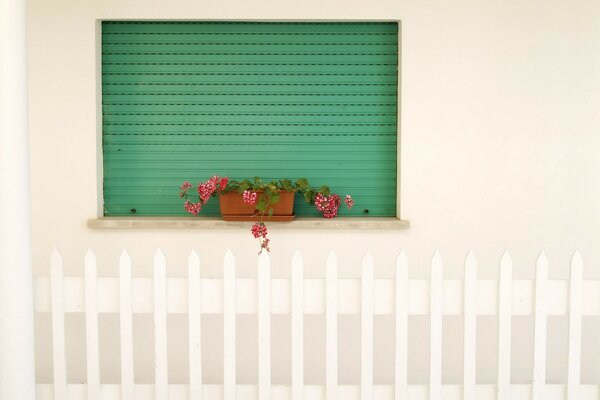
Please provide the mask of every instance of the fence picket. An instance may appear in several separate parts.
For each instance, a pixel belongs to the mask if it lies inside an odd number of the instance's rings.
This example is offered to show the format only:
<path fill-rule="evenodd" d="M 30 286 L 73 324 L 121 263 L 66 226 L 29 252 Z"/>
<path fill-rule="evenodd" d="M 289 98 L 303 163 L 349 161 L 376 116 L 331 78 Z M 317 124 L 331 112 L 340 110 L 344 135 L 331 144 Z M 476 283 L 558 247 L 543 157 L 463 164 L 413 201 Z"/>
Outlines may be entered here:
<path fill-rule="evenodd" d="M 404 251 L 401 251 L 397 258 L 395 276 L 395 400 L 408 400 L 408 368 L 407 364 L 408 356 L 408 301 L 409 297 L 408 288 L 408 262 Z"/>
<path fill-rule="evenodd" d="M 85 255 L 85 310 L 86 332 L 86 360 L 87 382 L 87 400 L 96 400 L 100 398 L 99 352 L 98 343 L 98 306 L 97 283 L 97 272 L 96 259 L 90 248 Z"/>
<path fill-rule="evenodd" d="M 66 366 L 64 314 L 63 259 L 57 249 L 54 249 L 51 256 L 51 297 L 52 319 L 53 366 L 54 390 L 54 399 L 67 399 L 67 385 Z"/>
<path fill-rule="evenodd" d="M 498 318 L 499 323 L 498 356 L 498 377 L 497 381 L 498 389 L 498 400 L 511 399 L 511 393 L 510 383 L 511 343 L 512 297 L 511 289 L 512 285 L 512 261 L 508 252 L 505 252 L 501 260 L 500 266 L 499 289 Z"/>
<path fill-rule="evenodd" d="M 430 303 L 430 378 L 429 386 L 430 394 L 430 400 L 440 400 L 442 397 L 442 315 L 443 287 L 442 283 L 443 273 L 443 261 L 438 251 L 436 251 L 431 262 Z"/>
<path fill-rule="evenodd" d="M 569 335 L 567 385 L 567 400 L 580 399 L 580 376 L 581 354 L 581 323 L 582 298 L 581 294 L 582 290 L 583 262 L 578 251 L 572 256 L 571 264 L 569 298 Z"/>
<path fill-rule="evenodd" d="M 337 359 L 338 355 L 337 342 L 337 324 L 338 302 L 337 262 L 337 257 L 332 250 L 326 260 L 326 396 L 327 400 L 336 400 L 338 396 L 338 368 Z"/>
<path fill-rule="evenodd" d="M 544 400 L 547 396 L 545 390 L 546 360 L 547 319 L 546 302 L 546 284 L 548 276 L 548 259 L 543 251 L 538 258 L 536 264 L 535 297 L 534 334 L 534 358 L 533 371 L 532 394 L 533 400 Z"/>
<path fill-rule="evenodd" d="M 269 400 L 271 396 L 271 356 L 270 352 L 271 342 L 270 329 L 271 307 L 271 300 L 270 261 L 269 257 L 266 253 L 262 253 L 259 257 L 258 262 L 258 355 L 259 359 L 258 372 L 258 386 L 259 400 Z"/>
<path fill-rule="evenodd" d="M 368 400 L 373 398 L 373 257 L 368 251 L 362 262 L 361 299 L 361 400 Z"/>
<path fill-rule="evenodd" d="M 132 295 L 131 260 L 127 251 L 123 250 L 119 260 L 119 264 L 120 326 L 121 362 L 121 399 L 134 399 L 135 394 L 134 385 L 133 343 L 132 320 Z"/>
<path fill-rule="evenodd" d="M 165 257 L 159 248 L 155 253 L 154 260 L 154 277 L 153 275 L 154 302 L 155 366 L 155 400 L 168 400 L 168 372 L 167 349 L 167 319 L 166 321 L 167 307 L 166 278 L 166 266 Z"/>
<path fill-rule="evenodd" d="M 303 287 L 303 261 L 298 251 L 296 251 L 292 260 L 292 299 L 291 297 L 292 320 L 292 400 L 303 400 L 304 396 L 303 392 L 304 380 L 304 359 L 303 355 L 304 349 L 304 324 L 303 326 L 304 316 Z"/>
<path fill-rule="evenodd" d="M 475 400 L 476 392 L 476 343 L 477 301 L 477 261 L 472 252 L 470 250 L 465 260 L 464 285 L 464 360 L 463 385 L 463 400 Z"/>
<path fill-rule="evenodd" d="M 198 400 L 202 400 L 202 359 L 201 336 L 202 300 L 200 266 L 199 258 L 196 252 L 192 251 L 188 259 L 188 330 L 189 338 L 189 378 L 190 384 L 189 393 L 190 399 Z"/>
<path fill-rule="evenodd" d="M 235 260 L 233 255 L 229 249 L 224 258 L 223 304 L 224 332 L 224 400 L 236 400 L 236 285 Z"/>

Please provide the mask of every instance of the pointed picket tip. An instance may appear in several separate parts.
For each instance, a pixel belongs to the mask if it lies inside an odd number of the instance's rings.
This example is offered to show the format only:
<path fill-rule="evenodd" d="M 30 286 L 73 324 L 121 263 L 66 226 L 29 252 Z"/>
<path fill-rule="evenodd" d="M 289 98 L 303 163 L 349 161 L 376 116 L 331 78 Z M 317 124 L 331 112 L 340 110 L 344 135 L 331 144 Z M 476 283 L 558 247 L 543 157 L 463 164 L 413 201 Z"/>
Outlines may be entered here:
<path fill-rule="evenodd" d="M 436 250 L 431 260 L 431 264 L 430 275 L 432 281 L 434 280 L 438 280 L 442 279 L 443 271 L 443 261 L 439 251 Z"/>
<path fill-rule="evenodd" d="M 396 278 L 405 279 L 409 278 L 408 277 L 408 260 L 404 250 L 401 250 L 398 255 L 396 261 Z"/>
<path fill-rule="evenodd" d="M 92 250 L 88 249 L 85 255 L 84 260 L 84 269 L 86 276 L 92 274 L 90 275 L 95 275 L 96 265 L 96 258 Z"/>
<path fill-rule="evenodd" d="M 328 256 L 326 261 L 327 263 L 327 265 L 337 264 L 337 257 L 334 251 L 332 250 L 331 250 Z"/>
<path fill-rule="evenodd" d="M 57 248 L 54 248 L 54 250 L 52 250 L 52 254 L 50 256 L 50 265 L 54 267 L 55 266 L 62 266 L 62 257 L 60 254 L 60 253 Z"/>
<path fill-rule="evenodd" d="M 470 275 L 476 275 L 477 271 L 476 273 L 478 263 L 476 258 L 472 250 L 471 251 L 470 249 L 465 258 L 464 266 L 465 264 L 465 276 Z"/>
<path fill-rule="evenodd" d="M 407 256 L 404 250 L 402 250 L 398 253 L 397 257 L 396 262 L 397 267 L 399 265 L 407 266 L 408 262 Z"/>
<path fill-rule="evenodd" d="M 577 265 L 575 264 L 581 265 L 583 264 L 583 260 L 581 255 L 579 251 L 577 250 L 576 250 L 573 255 L 571 259 L 571 265 Z"/>
<path fill-rule="evenodd" d="M 505 251 L 502 256 L 500 263 L 500 267 L 503 268 L 508 268 L 512 267 L 512 259 L 508 251 Z"/>
<path fill-rule="evenodd" d="M 200 263 L 200 260 L 198 255 L 195 250 L 192 250 L 188 258 L 188 265 L 191 267 L 199 267 Z"/>
<path fill-rule="evenodd" d="M 571 270 L 570 274 L 572 282 L 581 280 L 583 275 L 583 261 L 579 251 L 576 251 L 572 257 L 571 262 Z"/>
<path fill-rule="evenodd" d="M 131 263 L 131 259 L 127 250 L 125 249 L 123 249 L 119 258 L 119 262 L 121 266 L 129 265 Z"/>
<path fill-rule="evenodd" d="M 367 251 L 363 257 L 362 261 L 363 267 L 370 267 L 372 268 L 374 263 L 372 255 L 370 251 Z"/>
<path fill-rule="evenodd" d="M 158 248 L 155 253 L 154 258 L 154 262 L 157 263 L 161 263 L 161 264 L 165 263 L 165 256 L 161 249 L 159 248 Z"/>
<path fill-rule="evenodd" d="M 438 250 L 436 250 L 433 255 L 431 261 L 432 265 L 434 264 L 438 265 L 437 264 L 441 265 L 443 261 L 442 262 L 442 258 Z"/>
<path fill-rule="evenodd" d="M 58 267 L 62 266 L 62 257 L 59 251 L 56 248 L 52 251 L 50 259 L 52 268 L 53 267 Z"/>
<path fill-rule="evenodd" d="M 477 260 L 472 250 L 469 250 L 465 259 L 465 263 L 468 264 L 477 264 Z"/>
<path fill-rule="evenodd" d="M 224 260 L 225 265 L 232 265 L 235 263 L 235 259 L 233 254 L 229 248 L 225 253 Z"/>
<path fill-rule="evenodd" d="M 54 250 L 50 256 L 50 270 L 52 275 L 58 275 L 62 274 L 62 257 L 56 248 Z"/>
<path fill-rule="evenodd" d="M 263 267 L 267 266 L 266 267 L 270 266 L 270 257 L 268 253 L 269 252 L 262 252 L 259 254 L 258 261 L 258 265 Z"/>
<path fill-rule="evenodd" d="M 302 256 L 298 250 L 296 250 L 293 255 L 292 260 L 292 266 L 295 267 L 302 266 L 303 262 Z"/>
<path fill-rule="evenodd" d="M 96 259 L 95 255 L 91 248 L 89 248 L 86 253 L 84 259 L 85 264 L 88 265 L 95 263 Z"/>
<path fill-rule="evenodd" d="M 546 255 L 544 251 L 541 251 L 536 261 L 536 265 L 539 267 L 543 267 L 547 268 L 548 266 L 548 260 Z"/>

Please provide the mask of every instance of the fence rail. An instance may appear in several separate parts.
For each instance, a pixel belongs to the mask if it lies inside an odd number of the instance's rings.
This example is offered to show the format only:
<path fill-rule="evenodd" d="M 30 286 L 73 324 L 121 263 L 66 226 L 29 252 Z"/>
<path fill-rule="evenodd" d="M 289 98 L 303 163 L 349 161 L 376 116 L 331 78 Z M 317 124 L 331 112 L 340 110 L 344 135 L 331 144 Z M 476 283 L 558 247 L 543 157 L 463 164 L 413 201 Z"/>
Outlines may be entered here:
<path fill-rule="evenodd" d="M 373 279 L 374 264 L 370 253 L 363 258 L 361 279 L 338 279 L 338 259 L 333 251 L 326 259 L 326 279 L 304 279 L 302 257 L 297 253 L 293 256 L 291 279 L 270 279 L 270 259 L 265 254 L 258 258 L 257 279 L 236 279 L 235 257 L 229 252 L 224 256 L 223 279 L 201 278 L 199 257 L 193 251 L 189 257 L 187 278 L 167 278 L 165 256 L 159 250 L 155 253 L 152 278 L 131 277 L 131 259 L 125 250 L 119 259 L 119 277 L 97 277 L 95 255 L 89 250 L 85 257 L 85 277 L 63 277 L 62 256 L 55 250 L 51 257 L 51 276 L 35 278 L 35 308 L 37 312 L 52 312 L 52 323 L 54 380 L 52 385 L 38 384 L 38 399 L 195 399 L 288 399 L 292 400 L 309 399 L 465 399 L 599 399 L 599 386 L 580 384 L 582 316 L 600 315 L 600 281 L 582 280 L 583 262 L 578 252 L 572 257 L 570 280 L 548 280 L 548 258 L 542 253 L 536 262 L 536 280 L 512 280 L 512 260 L 507 252 L 501 259 L 499 280 L 481 280 L 477 278 L 477 261 L 470 252 L 466 259 L 464 280 L 443 280 L 443 261 L 437 251 L 432 258 L 430 279 L 408 279 L 408 258 L 401 252 L 397 259 L 395 279 Z M 361 381 L 352 386 L 338 384 L 338 341 L 337 320 L 339 314 L 358 314 L 361 318 Z M 530 315 L 534 316 L 533 379 L 531 385 L 515 385 L 510 383 L 511 316 Z M 409 385 L 407 378 L 407 345 L 408 319 L 409 315 L 430 315 L 430 385 Z M 206 385 L 202 383 L 201 314 L 222 314 L 224 322 L 224 376 L 222 385 Z M 304 385 L 303 321 L 306 314 L 324 314 L 326 322 L 325 386 Z M 499 332 L 497 385 L 479 385 L 475 378 L 476 319 L 477 315 L 497 315 Z M 98 344 L 98 313 L 120 313 L 121 385 L 100 383 Z M 255 385 L 236 385 L 236 314 L 258 314 L 258 380 Z M 546 347 L 546 318 L 551 315 L 569 315 L 569 341 L 566 385 L 549 385 L 545 383 Z M 373 385 L 373 315 L 392 315 L 395 319 L 395 385 Z M 443 315 L 464 315 L 464 381 L 462 385 L 442 385 L 442 319 Z M 136 384 L 134 378 L 132 318 L 134 313 L 152 313 L 154 318 L 155 378 L 153 386 Z M 85 313 L 87 364 L 87 381 L 86 385 L 66 383 L 64 313 Z M 189 385 L 169 385 L 167 363 L 167 314 L 188 314 Z M 292 334 L 292 377 L 290 386 L 271 385 L 271 314 L 291 314 Z"/>

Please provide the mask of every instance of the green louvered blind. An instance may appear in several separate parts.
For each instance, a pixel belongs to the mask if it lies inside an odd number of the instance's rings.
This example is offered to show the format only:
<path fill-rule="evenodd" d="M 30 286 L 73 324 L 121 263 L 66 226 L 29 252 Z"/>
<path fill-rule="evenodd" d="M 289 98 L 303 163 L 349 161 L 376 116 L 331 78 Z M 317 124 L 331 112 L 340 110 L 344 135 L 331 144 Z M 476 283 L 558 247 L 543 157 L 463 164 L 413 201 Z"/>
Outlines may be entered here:
<path fill-rule="evenodd" d="M 397 23 L 270 23 L 248 22 L 102 22 L 102 53 L 104 196 L 104 215 L 185 215 L 177 188 L 185 179 L 195 183 L 216 174 L 237 179 L 259 176 L 267 180 L 306 177 L 316 187 L 327 183 L 335 193 L 353 195 L 357 206 L 342 214 L 356 216 L 396 216 L 398 29 Z M 319 215 L 297 197 L 296 215 Z M 202 210 L 202 215 L 218 215 L 218 201 L 214 201 Z"/>

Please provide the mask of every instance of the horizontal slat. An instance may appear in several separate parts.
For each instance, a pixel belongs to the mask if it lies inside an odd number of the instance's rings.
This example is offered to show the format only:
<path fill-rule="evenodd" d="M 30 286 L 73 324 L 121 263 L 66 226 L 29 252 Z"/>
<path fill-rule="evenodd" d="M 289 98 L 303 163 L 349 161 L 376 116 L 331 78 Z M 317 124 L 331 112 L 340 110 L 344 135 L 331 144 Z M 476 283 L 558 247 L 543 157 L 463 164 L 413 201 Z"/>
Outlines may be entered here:
<path fill-rule="evenodd" d="M 286 146 L 297 144 L 309 146 L 317 146 L 314 150 L 324 150 L 318 146 L 341 146 L 359 143 L 370 146 L 379 146 L 385 144 L 395 144 L 397 140 L 395 134 L 383 132 L 360 133 L 360 132 L 345 134 L 341 133 L 344 129 L 366 132 L 367 127 L 343 127 L 331 126 L 329 134 L 321 136 L 307 132 L 298 132 L 302 127 L 295 126 L 285 127 L 262 127 L 267 131 L 263 135 L 255 134 L 257 127 L 245 126 L 236 127 L 237 133 L 220 133 L 212 130 L 219 128 L 214 126 L 209 134 L 189 133 L 185 131 L 172 132 L 168 134 L 159 133 L 161 126 L 143 127 L 155 130 L 144 134 L 133 132 L 117 132 L 104 135 L 105 144 L 140 144 L 175 145 L 188 144 L 192 146 L 197 145 L 204 145 L 208 149 L 215 150 L 215 146 L 227 146 L 226 150 L 230 149 L 232 145 L 240 145 Z M 385 131 L 380 127 L 375 127 L 381 131 Z M 272 148 L 277 151 L 277 146 Z"/>
<path fill-rule="evenodd" d="M 155 72 L 103 72 L 103 81 L 109 83 L 117 83 L 122 82 L 131 83 L 135 82 L 139 84 L 148 83 L 261 83 L 284 83 L 292 84 L 311 83 L 330 84 L 334 83 L 341 84 L 396 84 L 397 76 L 396 68 L 394 67 L 387 71 L 378 70 L 378 73 L 349 74 L 345 73 L 292 73 L 246 72 L 240 68 L 234 73 L 205 73 L 196 71 L 184 72 L 175 71 Z"/>
<path fill-rule="evenodd" d="M 280 146 L 274 151 L 268 151 L 260 150 L 250 153 L 247 148 L 229 151 L 218 150 L 208 152 L 200 146 L 186 145 L 177 147 L 171 146 L 165 149 L 155 145 L 104 145 L 104 159 L 114 161 L 122 160 L 131 161 L 159 161 L 163 160 L 178 161 L 195 161 L 199 160 L 212 161 L 252 161 L 256 160 L 277 161 L 316 161 L 330 158 L 331 152 L 313 149 L 309 152 L 300 152 L 297 145 Z M 364 161 L 387 161 L 396 160 L 396 148 L 380 145 L 378 146 L 369 146 L 363 151 L 350 150 L 348 146 L 335 156 L 335 161 L 348 161 L 360 159 Z"/>
<path fill-rule="evenodd" d="M 332 159 L 333 160 L 316 161 L 312 160 L 298 161 L 292 165 L 289 161 L 284 160 L 280 161 L 274 160 L 254 160 L 245 166 L 247 169 L 266 170 L 275 168 L 280 169 L 308 171 L 334 169 L 338 169 L 348 171 L 365 171 L 369 170 L 378 171 L 384 171 L 388 170 L 395 171 L 395 166 L 384 160 L 372 161 L 344 161 Z M 227 160 L 209 160 L 185 161 L 162 160 L 146 161 L 138 160 L 128 161 L 112 160 L 110 170 L 124 170 L 128 171 L 137 170 L 151 171 L 152 170 L 174 170 L 178 171 L 183 170 L 222 170 L 237 165 L 245 167 L 234 161 L 225 159 Z"/>
<path fill-rule="evenodd" d="M 142 205 L 132 202 L 125 204 L 117 204 L 105 205 L 105 216 L 180 216 L 193 217 L 184 210 L 183 203 L 179 204 L 153 205 Z M 396 214 L 396 210 L 394 205 L 388 205 L 382 206 L 374 205 L 362 206 L 356 206 L 350 210 L 345 209 L 339 213 L 345 217 L 382 217 Z M 294 209 L 296 216 L 307 217 L 323 217 L 314 207 L 305 207 L 300 205 Z M 220 216 L 220 213 L 217 202 L 209 204 L 202 209 L 201 215 L 206 217 L 213 216 Z M 135 212 L 131 212 L 132 208 Z"/>
<path fill-rule="evenodd" d="M 385 63 L 379 62 L 285 62 L 266 62 L 262 60 L 258 62 L 245 62 L 241 61 L 231 62 L 206 62 L 201 60 L 184 62 L 172 61 L 122 62 L 112 62 L 104 60 L 102 64 L 103 73 L 117 73 L 121 72 L 130 73 L 134 72 L 167 73 L 214 73 L 218 74 L 229 73 L 298 73 L 327 74 L 370 74 L 386 74 L 395 72 L 397 77 L 397 61 Z"/>
<path fill-rule="evenodd" d="M 103 109 L 105 113 L 150 113 L 155 112 L 159 113 L 182 112 L 186 112 L 223 113 L 225 107 L 229 113 L 249 113 L 264 112 L 267 110 L 272 113 L 280 112 L 289 113 L 395 113 L 397 105 L 393 103 L 313 103 L 270 103 L 266 102 L 252 103 L 228 102 L 230 103 L 213 103 L 175 102 L 169 103 L 153 102 L 104 102 Z"/>
<path fill-rule="evenodd" d="M 150 123 L 176 124 L 183 123 L 207 123 L 211 124 L 220 123 L 230 124 L 233 120 L 237 124 L 245 124 L 258 123 L 262 125 L 267 123 L 278 124 L 282 123 L 287 124 L 293 123 L 304 124 L 311 123 L 322 124 L 343 123 L 372 124 L 388 124 L 391 118 L 395 121 L 395 114 L 375 113 L 368 114 L 364 113 L 335 114 L 329 113 L 296 114 L 286 113 L 271 114 L 251 113 L 162 113 L 158 112 L 154 113 L 140 112 L 136 113 L 104 113 L 104 120 L 105 124 L 135 123 L 143 125 Z"/>
<path fill-rule="evenodd" d="M 142 181 L 137 179 L 117 178 L 105 178 L 105 183 L 110 186 L 110 190 L 115 190 L 117 191 L 126 187 L 139 191 L 142 190 L 172 190 L 180 185 L 183 181 L 172 178 L 154 178 L 147 181 Z M 360 186 L 367 190 L 383 187 L 388 187 L 393 184 L 393 180 L 376 178 L 371 180 Z M 327 181 L 331 188 L 351 186 L 352 184 L 356 183 L 354 179 L 350 178 L 336 178 Z M 207 179 L 207 176 L 199 176 L 196 172 L 195 176 L 187 176 L 184 178 L 190 181 L 193 185 L 198 183 Z M 315 187 L 319 187 L 325 183 L 321 180 L 316 180 L 312 183 Z M 264 176 L 263 178 L 266 182 L 278 179 L 273 176 Z M 243 177 L 230 176 L 231 179 L 242 179 Z"/>
<path fill-rule="evenodd" d="M 107 195 L 106 197 L 110 202 L 112 204 L 127 204 L 131 201 L 140 206 L 145 205 L 162 205 L 173 204 L 173 199 L 176 204 L 182 206 L 183 202 L 178 198 L 178 190 L 172 190 L 164 194 L 155 194 L 151 196 L 145 195 Z M 357 195 L 353 196 L 354 200 L 360 205 L 361 201 L 366 202 L 368 201 L 370 206 L 384 206 L 389 202 L 390 198 L 395 198 L 396 192 L 388 192 L 386 197 L 386 194 L 365 196 L 366 195 Z M 298 207 L 304 206 L 301 202 L 300 195 L 298 195 Z M 192 194 L 191 198 L 193 199 L 194 195 Z M 215 198 L 214 202 L 218 202 Z"/>
<path fill-rule="evenodd" d="M 103 43 L 109 45 L 116 45 L 124 43 L 137 44 L 141 45 L 151 43 L 157 45 L 182 45 L 191 44 L 198 45 L 207 44 L 256 46 L 269 45 L 294 46 L 300 44 L 310 44 L 315 45 L 324 44 L 341 46 L 363 44 L 397 44 L 397 36 L 392 33 L 372 34 L 353 34 L 341 32 L 333 32 L 323 35 L 307 34 L 279 31 L 272 34 L 262 31 L 247 32 L 238 34 L 225 32 L 191 32 L 187 34 L 181 34 L 173 29 L 169 32 L 160 32 L 140 33 L 134 32 L 121 34 L 105 32 L 103 36 Z"/>
<path fill-rule="evenodd" d="M 534 311 L 534 280 L 513 280 L 512 285 L 512 316 L 532 315 Z M 360 314 L 360 292 L 361 288 L 359 279 L 338 279 L 338 309 L 340 314 Z M 395 306 L 394 293 L 394 281 L 390 279 L 373 279 L 373 297 L 374 315 L 393 315 Z M 325 279 L 304 279 L 304 313 L 309 314 L 325 314 Z M 118 278 L 98 278 L 98 313 L 119 313 L 119 285 Z M 550 315 L 568 315 L 568 280 L 548 280 L 547 285 L 547 310 Z M 477 315 L 496 315 L 498 304 L 498 282 L 494 280 L 477 280 Z M 429 281 L 424 279 L 410 279 L 408 284 L 409 290 L 409 315 L 429 315 Z M 223 283 L 221 279 L 202 278 L 201 282 L 202 286 L 202 312 L 210 314 L 222 313 Z M 84 277 L 65 277 L 64 282 L 64 306 L 66 312 L 85 312 Z M 238 279 L 236 296 L 237 300 L 237 314 L 255 314 L 257 309 L 257 279 Z M 289 314 L 291 310 L 291 284 L 289 279 L 273 278 L 271 282 L 271 313 L 276 314 Z M 183 278 L 167 278 L 168 313 L 187 314 L 187 280 Z M 133 313 L 153 313 L 152 278 L 133 278 Z M 443 315 L 462 315 L 463 309 L 462 280 L 443 280 Z M 600 291 L 600 280 L 584 280 L 582 287 L 582 296 L 585 305 L 581 311 L 584 316 L 600 316 L 600 302 L 586 302 L 597 298 Z M 35 277 L 35 311 L 40 312 L 51 312 L 50 289 L 50 281 L 48 277 Z"/>
<path fill-rule="evenodd" d="M 124 186 L 109 189 L 105 191 L 105 196 L 133 196 L 131 197 L 141 196 L 139 197 L 162 195 L 164 200 L 168 200 L 170 196 L 177 196 L 179 191 L 178 187 L 181 182 L 170 186 L 149 188 L 150 187 L 132 188 Z M 359 193 L 353 196 L 357 200 L 364 198 L 378 198 L 384 196 L 396 197 L 396 189 L 390 187 L 390 184 L 379 187 L 372 187 L 368 188 L 368 195 L 364 195 Z M 296 201 L 301 202 L 303 201 L 301 195 L 297 195 Z M 331 186 L 333 192 L 337 191 L 335 186 Z M 366 188 L 360 185 L 364 190 Z"/>
<path fill-rule="evenodd" d="M 106 170 L 104 176 L 110 178 L 127 178 L 134 179 L 157 178 L 172 178 L 180 181 L 192 179 L 199 173 L 198 168 L 192 169 L 183 169 L 178 171 L 161 169 L 152 173 L 151 175 L 142 170 Z M 346 178 L 348 174 L 343 171 L 319 170 L 307 170 L 300 173 L 296 170 L 289 168 L 282 168 L 277 170 L 289 179 L 304 177 L 313 182 L 321 181 L 327 178 Z M 268 168 L 264 169 L 260 169 L 256 168 L 248 169 L 239 166 L 235 168 L 220 169 L 212 168 L 210 173 L 203 173 L 204 179 L 208 176 L 214 174 L 222 176 L 241 177 L 265 176 L 273 173 L 272 169 Z M 368 171 L 357 170 L 351 174 L 357 181 L 370 179 L 374 175 Z M 377 179 L 395 179 L 396 175 L 395 170 L 387 170 L 377 174 Z"/>
<path fill-rule="evenodd" d="M 229 34 L 254 34 L 258 32 L 270 35 L 281 33 L 281 28 L 285 29 L 285 34 L 289 35 L 298 34 L 321 35 L 331 33 L 338 34 L 342 32 L 353 35 L 362 34 L 390 34 L 395 35 L 397 31 L 397 23 L 393 22 L 384 23 L 380 22 L 257 22 L 235 21 L 178 22 L 148 21 L 105 21 L 102 25 L 104 35 L 120 33 L 147 34 L 153 34 L 165 32 L 170 34 L 187 33 L 195 34 L 200 33 L 213 33 L 218 35 Z"/>
<path fill-rule="evenodd" d="M 269 63 L 288 62 L 306 62 L 343 63 L 361 63 L 390 64 L 398 60 L 397 53 L 391 52 L 308 52 L 304 53 L 300 52 L 238 52 L 234 53 L 218 52 L 161 52 L 157 53 L 145 52 L 114 52 L 110 53 L 102 52 L 103 62 L 133 63 L 146 62 L 194 62 L 201 58 L 204 62 L 265 62 Z"/>
<path fill-rule="evenodd" d="M 120 91 L 119 92 L 103 93 L 103 102 L 208 102 L 212 103 L 223 102 L 238 102 L 251 103 L 263 102 L 276 103 L 305 103 L 309 102 L 320 103 L 328 102 L 333 103 L 345 102 L 352 103 L 370 103 L 374 104 L 383 103 L 388 103 L 396 100 L 397 93 L 364 93 L 360 94 L 346 93 L 322 93 L 318 94 L 310 93 L 298 93 L 290 94 L 285 92 L 268 94 L 264 93 L 243 93 L 239 92 L 233 93 L 162 93 L 157 91 L 146 93 L 131 93 Z"/>
<path fill-rule="evenodd" d="M 397 43 L 393 42 L 383 43 L 374 42 L 368 43 L 347 43 L 331 41 L 314 43 L 282 41 L 278 43 L 269 41 L 257 42 L 239 42 L 231 41 L 222 43 L 198 40 L 186 42 L 175 41 L 161 42 L 149 41 L 145 42 L 133 41 L 111 41 L 103 43 L 103 51 L 107 54 L 115 53 L 160 52 L 176 53 L 193 51 L 211 53 L 224 51 L 238 53 L 264 52 L 271 53 L 283 52 L 288 53 L 331 53 L 346 52 L 391 53 L 397 53 Z"/>
<path fill-rule="evenodd" d="M 550 384 L 546 386 L 545 400 L 567 400 L 566 395 L 565 385 Z M 257 385 L 236 385 L 236 398 L 243 400 L 257 400 Z M 360 400 L 360 385 L 339 385 L 339 398 L 346 400 Z M 408 398 L 414 400 L 424 400 L 429 399 L 428 385 L 409 385 L 407 389 Z M 394 391 L 392 385 L 373 385 L 373 398 L 380 400 L 394 400 Z M 188 400 L 189 389 L 188 385 L 171 384 L 168 388 L 170 400 Z M 496 400 L 496 395 L 495 385 L 482 385 L 476 385 L 475 395 L 478 400 Z M 462 400 L 462 385 L 442 385 L 442 395 L 444 400 Z M 325 390 L 323 386 L 308 385 L 304 387 L 304 395 L 306 400 L 325 400 Z M 511 385 L 513 400 L 531 400 L 531 385 Z M 101 388 L 101 398 L 105 400 L 119 400 L 119 384 L 103 384 Z M 68 389 L 68 400 L 86 400 L 85 384 L 69 384 Z M 582 385 L 579 400 L 598 400 L 600 389 L 597 385 Z M 223 385 L 203 385 L 203 399 L 222 399 Z M 271 388 L 272 397 L 281 400 L 292 400 L 290 386 L 274 385 Z M 135 397 L 139 399 L 153 399 L 154 385 L 138 384 L 135 388 Z M 36 384 L 36 400 L 52 400 L 52 384 Z"/>

